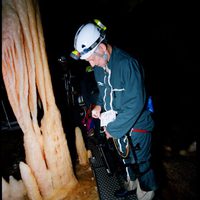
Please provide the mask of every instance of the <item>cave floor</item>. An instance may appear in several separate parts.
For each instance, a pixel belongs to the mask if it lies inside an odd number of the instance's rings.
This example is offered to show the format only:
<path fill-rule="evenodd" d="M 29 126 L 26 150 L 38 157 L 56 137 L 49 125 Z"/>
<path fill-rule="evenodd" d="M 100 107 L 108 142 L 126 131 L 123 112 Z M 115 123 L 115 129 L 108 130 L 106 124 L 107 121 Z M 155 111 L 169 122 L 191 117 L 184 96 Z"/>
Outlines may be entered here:
<path fill-rule="evenodd" d="M 157 197 L 154 199 L 161 200 L 197 200 L 197 163 L 196 152 L 190 154 L 185 156 L 181 156 L 175 153 L 170 152 L 164 152 L 159 158 L 157 161 L 156 169 L 160 183 L 160 187 L 157 193 Z M 18 164 L 22 160 L 24 161 L 23 139 L 23 135 L 20 130 L 15 130 L 13 131 L 3 131 L 1 134 L 1 159 L 2 175 L 7 181 L 10 174 L 16 178 L 16 179 L 20 179 L 19 168 Z M 100 199 L 97 185 L 94 173 L 90 165 L 90 163 L 86 166 L 80 166 L 77 162 L 75 168 L 77 178 L 79 182 L 79 188 L 76 189 L 70 199 L 71 200 L 96 200 Z"/>

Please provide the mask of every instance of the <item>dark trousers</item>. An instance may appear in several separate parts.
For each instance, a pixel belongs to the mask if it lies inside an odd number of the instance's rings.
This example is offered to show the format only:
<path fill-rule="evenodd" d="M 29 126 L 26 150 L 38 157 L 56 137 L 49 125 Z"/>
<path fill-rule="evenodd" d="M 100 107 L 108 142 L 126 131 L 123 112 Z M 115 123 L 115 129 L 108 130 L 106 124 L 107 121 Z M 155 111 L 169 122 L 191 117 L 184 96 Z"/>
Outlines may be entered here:
<path fill-rule="evenodd" d="M 138 178 L 140 185 L 141 189 L 145 191 L 148 191 L 155 190 L 158 188 L 154 172 L 151 166 L 151 134 L 150 132 L 146 133 L 135 132 L 131 132 L 130 131 L 129 136 L 125 136 L 117 140 L 117 143 L 118 149 L 122 154 L 121 158 L 124 164 L 125 169 L 124 172 L 124 177 L 126 181 L 130 180 L 134 181 Z M 130 143 L 130 142 L 132 142 L 132 148 Z M 125 155 L 128 154 L 127 156 Z"/>

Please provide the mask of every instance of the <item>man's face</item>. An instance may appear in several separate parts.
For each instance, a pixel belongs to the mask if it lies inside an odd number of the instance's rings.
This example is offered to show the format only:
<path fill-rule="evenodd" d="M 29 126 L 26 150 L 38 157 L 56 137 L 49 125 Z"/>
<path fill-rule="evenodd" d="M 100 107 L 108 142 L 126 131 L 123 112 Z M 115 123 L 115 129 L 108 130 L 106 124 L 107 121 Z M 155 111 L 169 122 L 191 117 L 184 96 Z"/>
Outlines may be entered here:
<path fill-rule="evenodd" d="M 89 62 L 92 67 L 96 66 L 105 67 L 107 63 L 107 60 L 105 60 L 104 55 L 104 51 L 102 47 L 100 46 L 102 45 L 99 45 L 92 55 L 88 58 L 85 60 Z"/>

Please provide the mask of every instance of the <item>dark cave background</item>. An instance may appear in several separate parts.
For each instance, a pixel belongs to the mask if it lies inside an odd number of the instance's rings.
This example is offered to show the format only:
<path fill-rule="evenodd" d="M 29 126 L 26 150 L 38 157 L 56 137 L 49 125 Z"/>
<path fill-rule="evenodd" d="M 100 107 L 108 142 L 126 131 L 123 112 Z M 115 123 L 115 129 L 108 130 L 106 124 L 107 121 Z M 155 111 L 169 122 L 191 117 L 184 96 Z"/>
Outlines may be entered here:
<path fill-rule="evenodd" d="M 63 72 L 57 61 L 58 58 L 63 55 L 67 57 L 67 65 L 77 77 L 81 77 L 84 67 L 88 64 L 83 61 L 75 61 L 68 56 L 74 48 L 73 46 L 74 36 L 78 28 L 84 23 L 95 18 L 100 19 L 107 27 L 108 42 L 126 50 L 136 56 L 143 65 L 146 73 L 146 80 L 147 92 L 152 96 L 155 109 L 155 117 L 159 136 L 165 142 L 174 143 L 175 148 L 184 148 L 195 139 L 198 131 L 197 120 L 195 114 L 198 107 L 197 94 L 198 67 L 196 47 L 197 43 L 197 14 L 193 1 L 173 1 L 139 0 L 117 1 L 112 0 L 108 1 L 104 0 L 97 2 L 89 0 L 90 1 L 75 1 L 68 4 L 64 1 L 53 2 L 47 1 L 39 1 L 49 63 L 54 87 L 55 95 L 61 97 L 60 92 L 59 74 Z M 59 104 L 62 100 L 58 98 Z"/>
<path fill-rule="evenodd" d="M 135 56 L 143 65 L 145 71 L 147 91 L 152 97 L 155 110 L 154 117 L 156 124 L 154 137 L 156 149 L 158 153 L 161 145 L 168 145 L 172 146 L 175 152 L 188 147 L 193 141 L 197 141 L 198 129 L 198 114 L 199 106 L 197 85 L 199 68 L 198 58 L 197 43 L 198 34 L 197 27 L 197 7 L 193 1 L 179 1 L 137 0 L 117 1 L 113 0 L 89 1 L 69 1 L 59 0 L 55 1 L 39 0 L 39 4 L 48 59 L 54 92 L 57 104 L 62 116 L 63 123 L 71 154 L 74 155 L 74 134 L 74 128 L 79 122 L 77 115 L 79 111 L 74 107 L 68 106 L 66 102 L 66 93 L 63 78 L 69 68 L 75 77 L 73 83 L 79 91 L 79 81 L 84 75 L 85 68 L 88 64 L 84 61 L 75 61 L 69 55 L 74 48 L 73 46 L 74 36 L 78 28 L 84 23 L 95 18 L 100 19 L 107 28 L 107 32 L 108 42 L 117 46 L 127 51 Z M 13 175 L 17 178 L 19 178 L 17 162 L 24 159 L 23 145 L 23 137 L 9 104 L 2 79 L 1 80 L 1 151 L 2 169 L 2 173 L 8 180 L 8 175 Z M 57 61 L 61 56 L 66 56 L 66 63 L 62 65 Z M 17 140 L 12 140 L 16 136 Z M 9 156 L 9 152 L 14 152 L 10 155 Z"/>

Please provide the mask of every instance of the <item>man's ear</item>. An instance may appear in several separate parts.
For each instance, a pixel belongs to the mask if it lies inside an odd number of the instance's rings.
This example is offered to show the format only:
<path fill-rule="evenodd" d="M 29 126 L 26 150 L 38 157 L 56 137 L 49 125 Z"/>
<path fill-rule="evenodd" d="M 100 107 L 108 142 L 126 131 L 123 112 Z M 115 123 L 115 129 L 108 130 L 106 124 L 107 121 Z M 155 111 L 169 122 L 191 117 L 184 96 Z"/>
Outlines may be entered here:
<path fill-rule="evenodd" d="M 103 51 L 104 53 L 106 50 L 106 45 L 103 43 L 102 43 L 99 45 Z"/>

